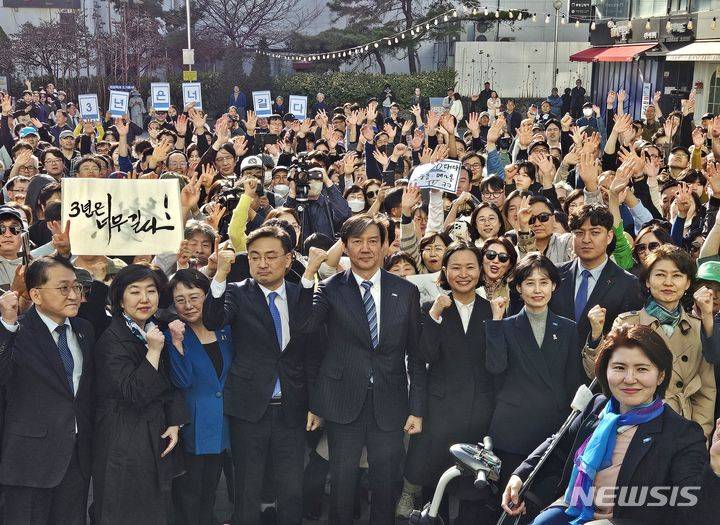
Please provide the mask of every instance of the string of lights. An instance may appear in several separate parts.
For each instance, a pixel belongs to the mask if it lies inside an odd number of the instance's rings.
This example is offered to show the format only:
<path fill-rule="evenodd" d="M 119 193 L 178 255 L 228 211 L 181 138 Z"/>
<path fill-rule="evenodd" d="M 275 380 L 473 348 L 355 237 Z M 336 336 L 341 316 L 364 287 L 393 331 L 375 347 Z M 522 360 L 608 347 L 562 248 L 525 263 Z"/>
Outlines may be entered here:
<path fill-rule="evenodd" d="M 497 20 L 501 21 L 520 22 L 531 19 L 535 23 L 538 19 L 539 14 L 517 9 L 503 10 L 496 8 L 464 7 L 451 9 L 396 33 L 357 46 L 331 51 L 308 53 L 295 53 L 286 51 L 268 50 L 258 50 L 257 53 L 280 59 L 309 62 L 314 61 L 345 59 L 368 54 L 384 48 L 390 48 L 396 46 L 405 46 L 414 40 L 418 40 L 439 25 L 457 21 L 459 10 L 466 12 L 461 18 L 465 20 L 488 21 Z M 588 17 L 573 16 L 574 26 L 579 29 L 581 23 L 590 23 L 590 30 L 595 31 L 599 23 L 605 23 L 609 29 L 619 24 L 612 19 L 598 23 L 594 14 Z M 645 30 L 650 31 L 652 27 L 651 20 L 656 17 L 646 18 Z M 544 24 L 550 24 L 552 13 L 545 13 Z M 560 15 L 560 24 L 564 25 L 568 22 L 564 13 Z M 688 30 L 692 30 L 693 26 L 692 18 L 685 22 Z M 716 30 L 717 22 L 714 16 L 711 23 L 711 30 Z M 673 22 L 669 18 L 667 25 L 669 32 Z M 675 23 L 683 23 L 679 16 Z M 631 26 L 631 20 L 626 20 L 626 25 Z"/>

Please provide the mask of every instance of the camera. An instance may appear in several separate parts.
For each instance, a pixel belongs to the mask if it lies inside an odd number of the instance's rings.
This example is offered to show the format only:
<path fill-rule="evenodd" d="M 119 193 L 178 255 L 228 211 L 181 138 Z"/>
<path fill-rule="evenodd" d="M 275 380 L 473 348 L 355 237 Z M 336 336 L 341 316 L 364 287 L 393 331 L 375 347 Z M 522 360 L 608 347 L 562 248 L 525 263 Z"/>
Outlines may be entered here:
<path fill-rule="evenodd" d="M 294 181 L 296 194 L 295 199 L 300 202 L 309 200 L 310 181 L 315 180 L 322 179 L 322 173 L 320 169 L 312 165 L 306 157 L 302 156 L 297 158 L 295 162 L 290 167 L 290 171 L 288 175 L 288 181 Z"/>

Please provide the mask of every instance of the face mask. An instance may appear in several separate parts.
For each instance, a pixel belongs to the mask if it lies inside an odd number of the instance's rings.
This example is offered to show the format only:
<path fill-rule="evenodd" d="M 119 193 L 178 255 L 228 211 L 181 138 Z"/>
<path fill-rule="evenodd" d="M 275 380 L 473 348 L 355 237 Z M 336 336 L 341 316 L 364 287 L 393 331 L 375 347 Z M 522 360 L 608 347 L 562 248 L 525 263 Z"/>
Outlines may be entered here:
<path fill-rule="evenodd" d="M 317 180 L 313 180 L 309 182 L 309 190 L 308 195 L 311 196 L 316 196 L 320 195 L 321 191 L 322 191 L 323 181 Z"/>
<path fill-rule="evenodd" d="M 287 196 L 289 192 L 289 185 L 279 184 L 274 186 L 273 191 L 277 194 L 283 197 Z"/>
<path fill-rule="evenodd" d="M 352 200 L 348 200 L 348 204 L 350 208 L 353 213 L 357 213 L 363 211 L 365 207 L 365 202 L 361 200 L 354 199 Z"/>
<path fill-rule="evenodd" d="M 588 118 L 592 116 L 593 112 L 593 109 L 591 108 L 587 108 L 583 109 L 583 115 Z"/>
<path fill-rule="evenodd" d="M 268 171 L 267 170 L 264 174 L 264 178 L 263 179 L 264 185 L 269 185 L 272 180 L 272 172 Z"/>

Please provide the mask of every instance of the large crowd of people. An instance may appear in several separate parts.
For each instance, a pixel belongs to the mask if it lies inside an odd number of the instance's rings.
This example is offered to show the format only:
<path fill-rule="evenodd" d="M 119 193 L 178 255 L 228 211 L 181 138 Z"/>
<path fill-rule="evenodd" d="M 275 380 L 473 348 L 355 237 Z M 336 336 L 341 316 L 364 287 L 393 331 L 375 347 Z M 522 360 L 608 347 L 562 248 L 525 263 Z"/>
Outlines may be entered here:
<path fill-rule="evenodd" d="M 502 468 L 494 490 L 477 490 L 468 476 L 451 483 L 439 511 L 446 524 L 492 524 L 503 511 L 537 525 L 600 523 L 716 523 L 720 512 L 720 405 L 716 402 L 720 359 L 720 115 L 696 115 L 694 95 L 663 115 L 658 92 L 638 120 L 625 112 L 626 92 L 609 92 L 601 107 L 587 100 L 580 79 L 573 89 L 524 107 L 487 84 L 467 102 L 450 87 L 442 107 L 430 108 L 426 95 L 416 88 L 412 107 L 400 107 L 389 84 L 376 99 L 348 101 L 333 108 L 319 92 L 307 118 L 298 120 L 278 96 L 271 116 L 258 118 L 238 85 L 229 96 L 229 109 L 214 119 L 194 105 L 162 111 L 147 108 L 135 90 L 126 117 L 84 120 L 66 94 L 53 86 L 0 96 L 0 160 L 3 172 L 0 217 L 0 399 L 2 513 L 5 524 L 293 524 L 322 519 L 346 525 L 366 514 L 374 525 L 390 524 L 429 501 L 442 473 L 453 464 L 449 445 L 491 437 Z M 60 221 L 64 177 L 178 180 L 185 238 L 174 252 L 136 255 L 74 254 L 68 225 Z M 595 398 L 575 420 L 534 482 L 531 497 L 520 497 L 521 489 L 569 412 L 577 388 L 597 380 Z M 414 168 L 447 159 L 462 163 L 454 193 L 412 184 Z M 216 494 L 223 474 L 233 506 L 232 516 L 215 516 Z M 675 491 L 658 505 L 646 495 L 657 487 Z M 624 491 L 641 488 L 646 496 L 624 497 Z"/>

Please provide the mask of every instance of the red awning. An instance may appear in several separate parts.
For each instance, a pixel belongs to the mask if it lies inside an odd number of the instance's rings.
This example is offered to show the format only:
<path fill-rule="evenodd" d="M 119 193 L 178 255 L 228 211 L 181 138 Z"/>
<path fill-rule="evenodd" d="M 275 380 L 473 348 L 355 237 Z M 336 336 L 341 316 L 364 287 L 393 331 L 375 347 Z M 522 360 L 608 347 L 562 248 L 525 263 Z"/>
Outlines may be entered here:
<path fill-rule="evenodd" d="M 589 62 L 594 62 L 596 57 L 603 52 L 609 49 L 609 47 L 591 47 L 570 56 L 570 61 Z"/>
<path fill-rule="evenodd" d="M 657 45 L 657 43 L 650 43 L 646 44 L 624 45 L 609 47 L 595 57 L 594 61 L 599 62 L 630 62 L 638 55 L 648 50 Z"/>

